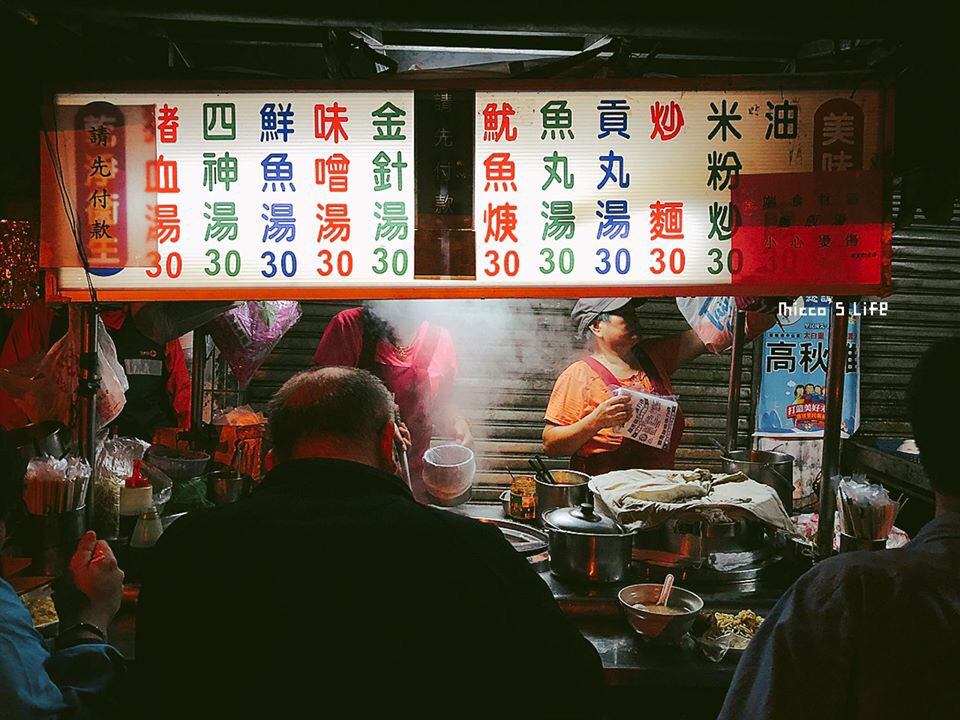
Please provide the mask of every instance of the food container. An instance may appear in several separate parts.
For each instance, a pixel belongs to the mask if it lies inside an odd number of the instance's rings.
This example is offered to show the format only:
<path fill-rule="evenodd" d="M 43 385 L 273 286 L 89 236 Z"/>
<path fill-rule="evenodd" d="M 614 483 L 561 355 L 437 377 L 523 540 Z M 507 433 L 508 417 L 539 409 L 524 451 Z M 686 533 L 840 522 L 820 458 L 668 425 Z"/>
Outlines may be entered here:
<path fill-rule="evenodd" d="M 663 586 L 659 583 L 645 583 L 625 586 L 618 594 L 618 599 L 631 626 L 646 639 L 663 644 L 673 644 L 679 642 L 692 626 L 703 606 L 703 600 L 692 592 L 675 586 L 670 594 L 667 606 L 673 610 L 676 614 L 663 614 L 645 609 L 636 605 L 652 606 L 656 604 Z"/>
<path fill-rule="evenodd" d="M 770 486 L 776 491 L 788 515 L 793 513 L 793 470 L 794 456 L 779 452 L 739 449 L 723 453 L 723 472 L 728 473 L 742 472 L 754 481 Z"/>
<path fill-rule="evenodd" d="M 449 444 L 431 448 L 424 453 L 423 480 L 427 492 L 434 503 L 443 506 L 455 506 L 468 501 L 472 493 L 472 485 L 476 469 L 476 463 L 473 451 L 463 445 Z"/>
<path fill-rule="evenodd" d="M 250 476 L 239 474 L 234 470 L 229 469 L 216 471 L 206 474 L 204 477 L 207 484 L 207 498 L 216 505 L 228 504 L 237 501 L 252 488 L 253 481 Z"/>
<path fill-rule="evenodd" d="M 188 480 L 203 474 L 210 460 L 210 455 L 204 452 L 169 448 L 161 445 L 152 445 L 145 454 L 144 460 L 161 470 L 175 482 Z"/>
<path fill-rule="evenodd" d="M 544 482 L 538 478 L 536 482 L 536 495 L 537 519 L 543 522 L 543 516 L 548 512 L 557 508 L 574 508 L 588 501 L 590 492 L 587 484 L 592 477 L 584 473 L 570 470 L 552 470 L 551 474 L 556 483 Z"/>
<path fill-rule="evenodd" d="M 839 536 L 839 553 L 863 550 L 873 551 L 886 549 L 887 545 L 887 538 L 876 539 L 856 537 L 840 531 Z"/>
<path fill-rule="evenodd" d="M 584 503 L 575 508 L 556 508 L 543 515 L 544 526 L 548 533 L 551 571 L 559 577 L 567 580 L 593 583 L 616 582 L 624 578 L 627 573 L 631 558 L 634 533 L 627 531 L 612 519 L 599 515 L 591 503 Z"/>
<path fill-rule="evenodd" d="M 509 489 L 500 496 L 504 506 L 504 515 L 518 520 L 530 521 L 535 520 L 537 515 L 537 508 L 536 485 L 533 477 L 527 476 L 515 477 Z"/>
<path fill-rule="evenodd" d="M 35 424 L 30 424 L 7 432 L 7 442 L 13 447 L 17 449 L 18 453 L 24 460 L 28 461 L 34 457 L 46 455 L 58 459 L 62 458 L 65 454 L 65 449 L 69 443 L 68 434 L 64 425 L 56 421 L 45 421 Z"/>

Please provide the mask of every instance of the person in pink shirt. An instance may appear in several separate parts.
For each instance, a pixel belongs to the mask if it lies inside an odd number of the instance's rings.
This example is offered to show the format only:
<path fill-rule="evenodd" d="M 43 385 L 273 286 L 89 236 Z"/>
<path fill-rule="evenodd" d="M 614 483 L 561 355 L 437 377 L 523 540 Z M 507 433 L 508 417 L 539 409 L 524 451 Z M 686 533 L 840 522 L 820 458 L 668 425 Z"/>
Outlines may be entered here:
<path fill-rule="evenodd" d="M 357 367 L 371 371 L 380 378 L 395 397 L 404 427 L 401 431 L 408 449 L 411 489 L 420 502 L 430 502 L 422 480 L 423 457 L 434 433 L 450 436 L 457 442 L 469 446 L 473 441 L 469 420 L 460 415 L 453 402 L 453 386 L 457 371 L 456 351 L 448 330 L 416 317 L 405 300 L 394 304 L 398 311 L 388 320 L 369 308 L 358 307 L 339 312 L 329 323 L 313 357 L 316 365 Z"/>

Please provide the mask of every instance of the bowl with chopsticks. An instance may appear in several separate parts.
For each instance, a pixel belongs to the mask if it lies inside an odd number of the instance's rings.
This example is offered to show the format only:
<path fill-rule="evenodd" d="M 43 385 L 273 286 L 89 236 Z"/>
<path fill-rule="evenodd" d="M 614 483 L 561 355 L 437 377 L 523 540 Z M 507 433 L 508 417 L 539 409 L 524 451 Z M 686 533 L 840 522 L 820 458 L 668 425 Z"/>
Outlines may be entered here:
<path fill-rule="evenodd" d="M 549 470 L 545 468 L 535 475 L 536 485 L 536 505 L 537 519 L 542 522 L 542 517 L 550 511 L 559 508 L 570 508 L 577 507 L 588 501 L 589 493 L 588 482 L 592 477 L 584 473 L 565 469 Z"/>
<path fill-rule="evenodd" d="M 648 640 L 661 644 L 676 644 L 689 631 L 704 605 L 702 598 L 690 591 L 679 587 L 673 587 L 664 606 L 657 606 L 664 585 L 660 583 L 641 583 L 624 587 L 617 595 L 628 621 L 635 631 Z"/>

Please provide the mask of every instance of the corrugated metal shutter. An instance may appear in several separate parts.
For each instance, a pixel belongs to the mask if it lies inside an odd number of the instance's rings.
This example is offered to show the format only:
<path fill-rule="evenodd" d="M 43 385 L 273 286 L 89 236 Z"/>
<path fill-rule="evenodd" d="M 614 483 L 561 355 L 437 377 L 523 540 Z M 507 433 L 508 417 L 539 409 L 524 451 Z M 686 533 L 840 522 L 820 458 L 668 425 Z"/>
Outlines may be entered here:
<path fill-rule="evenodd" d="M 957 203 L 949 225 L 928 224 L 921 215 L 907 228 L 894 232 L 893 273 L 896 291 L 889 299 L 889 311 L 886 317 L 873 316 L 864 318 L 862 327 L 861 434 L 870 437 L 909 437 L 911 433 L 906 413 L 905 394 L 910 375 L 921 355 L 933 342 L 943 338 L 960 336 L 960 203 Z M 895 217 L 899 209 L 899 193 L 894 196 Z"/>
<path fill-rule="evenodd" d="M 473 421 L 478 459 L 478 484 L 487 486 L 509 484 L 508 470 L 527 472 L 527 459 L 542 451 L 543 414 L 556 377 L 581 351 L 569 315 L 574 300 L 487 300 L 479 301 L 436 301 L 430 310 L 452 334 L 458 351 L 459 375 L 457 394 L 462 413 Z M 676 374 L 673 381 L 688 420 L 677 463 L 683 467 L 702 466 L 718 469 L 717 453 L 710 438 L 724 438 L 729 355 L 702 357 Z M 286 378 L 298 370 L 310 366 L 312 354 L 330 317 L 351 304 L 304 302 L 302 320 L 281 342 L 249 387 L 248 400 L 256 405 L 264 403 Z M 672 299 L 659 299 L 643 307 L 644 331 L 650 335 L 664 335 L 689 329 Z M 740 429 L 743 436 L 748 432 L 752 369 L 749 360 L 744 363 Z M 564 467 L 566 462 L 556 461 L 553 466 Z"/>

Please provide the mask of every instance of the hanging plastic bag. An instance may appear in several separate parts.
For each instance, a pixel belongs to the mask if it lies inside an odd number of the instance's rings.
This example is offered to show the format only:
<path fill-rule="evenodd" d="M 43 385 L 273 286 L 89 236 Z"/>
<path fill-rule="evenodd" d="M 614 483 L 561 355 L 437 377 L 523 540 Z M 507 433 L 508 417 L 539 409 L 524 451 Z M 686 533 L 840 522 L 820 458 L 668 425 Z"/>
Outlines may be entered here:
<path fill-rule="evenodd" d="M 675 302 L 689 325 L 697 334 L 710 353 L 718 353 L 732 346 L 734 330 L 735 305 L 731 297 L 679 297 Z"/>
<path fill-rule="evenodd" d="M 245 388 L 256 372 L 282 337 L 299 320 L 301 313 L 299 302 L 294 301 L 247 301 L 225 313 L 207 325 L 208 332 L 230 366 L 241 388 Z"/>
<path fill-rule="evenodd" d="M 80 322 L 76 322 L 76 312 L 71 312 L 69 330 L 45 355 L 18 402 L 33 422 L 55 420 L 72 427 L 76 419 L 75 414 L 78 407 L 79 359 L 82 342 Z M 98 429 L 105 427 L 119 415 L 125 405 L 125 393 L 129 386 L 126 376 L 118 360 L 114 343 L 98 316 L 98 353 L 100 384 L 97 394 L 97 421 Z"/>

